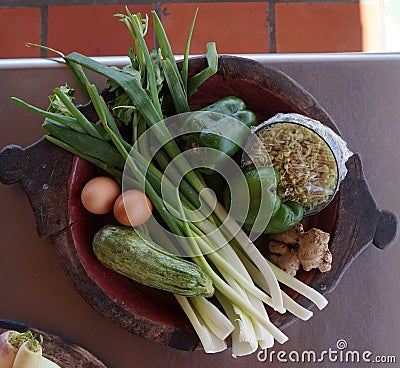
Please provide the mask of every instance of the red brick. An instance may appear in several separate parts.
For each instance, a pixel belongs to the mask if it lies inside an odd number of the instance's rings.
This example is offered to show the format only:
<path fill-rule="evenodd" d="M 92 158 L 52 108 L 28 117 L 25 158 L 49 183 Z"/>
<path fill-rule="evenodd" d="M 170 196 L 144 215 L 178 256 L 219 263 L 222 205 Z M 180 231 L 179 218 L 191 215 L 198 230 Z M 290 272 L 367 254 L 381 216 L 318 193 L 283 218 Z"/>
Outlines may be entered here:
<path fill-rule="evenodd" d="M 121 13 L 125 13 L 125 6 L 110 6 L 57 6 L 49 7 L 48 16 L 48 45 L 64 53 L 75 51 L 82 53 L 89 56 L 111 56 L 126 55 L 128 48 L 132 43 L 132 39 L 127 28 L 114 14 Z M 131 13 L 135 13 L 140 12 L 144 17 L 147 13 L 151 20 L 151 14 L 152 6 L 148 5 L 130 5 L 129 9 Z M 146 40 L 149 48 L 153 48 L 153 28 L 151 22 Z"/>
<path fill-rule="evenodd" d="M 191 45 L 191 54 L 204 54 L 207 42 L 211 41 L 215 41 L 217 45 L 217 50 L 220 54 L 225 53 L 262 53 L 269 52 L 269 42 L 267 18 L 267 4 L 262 2 L 225 2 L 221 3 L 201 3 L 179 4 L 166 3 L 161 6 L 161 19 L 168 36 L 174 52 L 181 55 L 184 51 L 187 34 L 194 14 L 197 7 L 199 7 Z"/>
<path fill-rule="evenodd" d="M 343 3 L 282 3 L 276 5 L 275 9 L 276 23 L 276 46 L 277 52 L 285 53 L 290 52 L 350 52 L 362 50 L 362 30 L 360 18 L 359 4 Z"/>
<path fill-rule="evenodd" d="M 35 47 L 26 47 L 26 42 L 36 43 L 36 44 L 40 43 L 40 9 L 36 8 L 0 8 L 0 58 L 7 58 L 40 57 L 40 50 Z"/>

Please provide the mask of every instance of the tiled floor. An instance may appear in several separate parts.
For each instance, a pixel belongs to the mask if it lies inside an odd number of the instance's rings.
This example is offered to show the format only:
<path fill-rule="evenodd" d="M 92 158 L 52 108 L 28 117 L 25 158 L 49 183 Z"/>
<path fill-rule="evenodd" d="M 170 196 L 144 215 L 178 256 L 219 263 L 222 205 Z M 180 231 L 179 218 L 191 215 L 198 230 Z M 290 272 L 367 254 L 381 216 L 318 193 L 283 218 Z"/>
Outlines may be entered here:
<path fill-rule="evenodd" d="M 188 28 L 196 8 L 200 7 L 191 47 L 191 54 L 204 53 L 206 42 L 216 40 L 218 53 L 322 52 L 385 51 L 388 45 L 388 36 L 387 27 L 399 27 L 400 21 L 400 8 L 393 5 L 400 0 L 307 0 L 215 1 L 195 2 L 188 0 L 175 0 L 150 3 L 144 0 L 138 0 L 137 4 L 129 4 L 130 12 L 149 13 L 153 8 L 159 13 L 175 53 L 182 53 Z M 124 2 L 116 0 L 111 1 L 101 0 L 64 1 L 2 0 L 0 4 L 0 58 L 41 57 L 47 56 L 47 51 L 25 46 L 26 42 L 39 43 L 50 46 L 63 52 L 77 51 L 92 56 L 124 55 L 130 43 L 130 37 L 125 27 L 113 14 L 123 12 L 125 7 Z M 153 47 L 155 37 L 151 26 L 147 38 L 149 47 Z"/>

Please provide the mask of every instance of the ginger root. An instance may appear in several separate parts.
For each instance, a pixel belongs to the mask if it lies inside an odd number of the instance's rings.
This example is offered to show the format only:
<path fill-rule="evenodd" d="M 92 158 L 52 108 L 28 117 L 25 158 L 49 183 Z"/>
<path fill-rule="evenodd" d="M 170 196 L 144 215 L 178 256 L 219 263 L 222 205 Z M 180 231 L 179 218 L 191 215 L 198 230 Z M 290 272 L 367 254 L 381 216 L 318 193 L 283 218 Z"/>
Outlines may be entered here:
<path fill-rule="evenodd" d="M 332 259 L 332 255 L 328 247 L 330 234 L 316 228 L 313 228 L 304 233 L 303 225 L 299 224 L 295 227 L 282 233 L 271 235 L 268 247 L 270 253 L 269 260 L 294 277 L 301 265 L 306 272 L 317 267 L 322 272 L 326 272 L 331 269 Z"/>
<path fill-rule="evenodd" d="M 290 249 L 286 244 L 281 243 L 285 249 L 282 254 L 271 254 L 269 258 L 270 258 L 271 262 L 292 276 L 295 276 L 297 272 L 300 267 L 300 262 L 297 253 L 294 249 Z"/>
<path fill-rule="evenodd" d="M 329 240 L 330 234 L 316 228 L 312 228 L 305 233 L 302 237 L 299 242 L 297 253 L 301 263 L 305 271 L 308 271 L 312 269 L 317 268 L 322 272 L 326 272 L 330 270 L 332 261 L 332 255 L 328 247 Z"/>
<path fill-rule="evenodd" d="M 270 235 L 270 239 L 274 240 L 275 241 L 281 242 L 294 247 L 297 246 L 301 238 L 304 234 L 303 224 L 299 223 L 293 228 L 288 230 L 281 233 L 273 234 Z"/>

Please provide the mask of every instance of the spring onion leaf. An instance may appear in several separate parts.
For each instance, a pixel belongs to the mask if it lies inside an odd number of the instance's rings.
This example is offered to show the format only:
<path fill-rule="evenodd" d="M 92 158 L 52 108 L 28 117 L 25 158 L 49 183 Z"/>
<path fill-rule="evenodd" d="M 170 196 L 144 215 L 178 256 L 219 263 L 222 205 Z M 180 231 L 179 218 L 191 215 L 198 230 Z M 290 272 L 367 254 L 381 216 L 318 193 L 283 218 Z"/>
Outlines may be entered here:
<path fill-rule="evenodd" d="M 140 63 L 144 68 L 146 72 L 146 76 L 148 81 L 147 85 L 150 92 L 151 98 L 154 106 L 160 116 L 162 116 L 161 106 L 159 98 L 158 93 L 159 92 L 157 87 L 154 66 L 144 39 L 144 31 L 142 27 L 142 17 L 138 14 L 132 15 L 128 10 L 128 16 L 121 15 L 121 19 L 127 26 L 131 25 L 132 27 L 128 27 L 136 43 L 136 47 L 137 53 L 140 49 L 140 55 L 143 57 Z M 148 21 L 146 18 L 145 25 Z M 154 54 L 153 59 L 154 61 Z"/>
<path fill-rule="evenodd" d="M 94 127 L 93 125 L 76 106 L 71 100 L 68 95 L 63 92 L 63 90 L 59 88 L 55 88 L 54 91 L 55 94 L 68 109 L 72 115 L 76 118 L 81 127 L 90 135 L 97 138 L 102 139 L 102 137 Z"/>
<path fill-rule="evenodd" d="M 183 85 L 185 90 L 186 94 L 188 93 L 188 66 L 190 47 L 191 40 L 199 8 L 196 8 L 196 11 L 193 18 L 188 34 L 185 46 L 185 48 L 181 72 Z"/>
<path fill-rule="evenodd" d="M 61 115 L 57 113 L 47 111 L 36 107 L 20 99 L 15 97 L 11 97 L 11 101 L 15 104 L 29 111 L 36 113 L 45 117 L 53 120 L 65 126 L 75 130 L 82 133 L 87 131 L 81 127 L 76 118 L 68 116 Z"/>
<path fill-rule="evenodd" d="M 175 73 L 179 74 L 178 68 L 175 59 L 170 43 L 163 27 L 160 19 L 155 11 L 152 11 L 154 27 L 157 39 L 163 59 L 170 61 Z M 180 88 L 186 89 L 181 78 L 180 83 Z"/>
<path fill-rule="evenodd" d="M 207 45 L 206 58 L 208 63 L 208 67 L 198 73 L 190 78 L 188 82 L 188 90 L 187 94 L 189 98 L 196 93 L 198 89 L 203 83 L 217 72 L 218 68 L 218 56 L 216 48 L 216 44 L 213 42 L 209 42 Z"/>
<path fill-rule="evenodd" d="M 189 112 L 190 110 L 185 90 L 182 85 L 181 81 L 181 77 L 174 67 L 172 62 L 168 59 L 162 59 L 161 62 L 161 66 L 164 72 L 165 78 L 169 88 L 175 108 L 177 113 L 182 113 Z"/>
<path fill-rule="evenodd" d="M 63 149 L 72 153 L 90 162 L 112 176 L 118 183 L 122 183 L 122 175 L 121 171 L 111 166 L 106 162 L 102 161 L 95 157 L 89 155 L 85 152 L 83 152 L 68 144 L 63 141 L 56 138 L 50 135 L 45 135 L 44 138 L 49 141 Z"/>

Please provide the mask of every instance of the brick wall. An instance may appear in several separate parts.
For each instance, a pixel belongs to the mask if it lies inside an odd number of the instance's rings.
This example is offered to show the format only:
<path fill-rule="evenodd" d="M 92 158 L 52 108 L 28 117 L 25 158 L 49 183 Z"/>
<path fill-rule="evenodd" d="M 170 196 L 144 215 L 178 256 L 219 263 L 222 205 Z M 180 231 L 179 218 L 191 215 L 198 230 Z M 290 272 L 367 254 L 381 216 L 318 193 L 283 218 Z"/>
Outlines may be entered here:
<path fill-rule="evenodd" d="M 219 53 L 254 53 L 333 52 L 383 51 L 382 26 L 379 12 L 384 0 L 289 0 L 239 1 L 206 1 L 202 2 L 180 1 L 151 2 L 147 1 L 89 0 L 52 1 L 48 0 L 0 0 L 0 58 L 47 57 L 47 52 L 34 47 L 25 47 L 27 42 L 38 43 L 55 48 L 65 53 L 76 51 L 92 56 L 125 55 L 131 39 L 124 26 L 113 14 L 124 11 L 126 5 L 132 12 L 148 13 L 155 8 L 161 18 L 175 53 L 182 53 L 186 34 L 195 9 L 199 6 L 199 10 L 191 50 L 191 54 L 204 53 L 206 41 L 216 41 Z M 153 30 L 151 26 L 147 38 L 149 45 L 153 45 Z M 368 33 L 374 44 L 368 49 L 365 37 Z"/>

